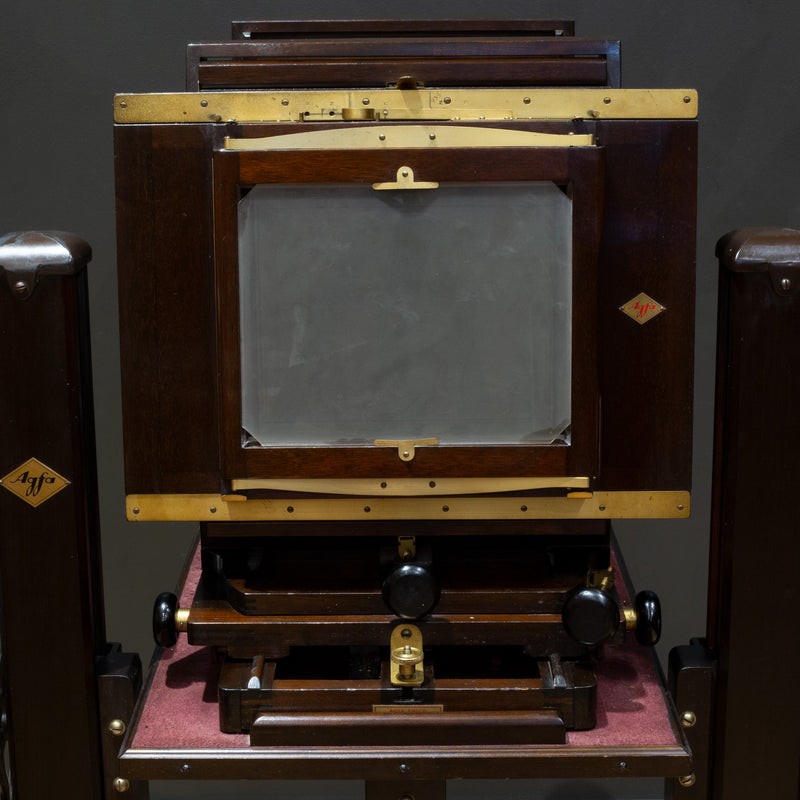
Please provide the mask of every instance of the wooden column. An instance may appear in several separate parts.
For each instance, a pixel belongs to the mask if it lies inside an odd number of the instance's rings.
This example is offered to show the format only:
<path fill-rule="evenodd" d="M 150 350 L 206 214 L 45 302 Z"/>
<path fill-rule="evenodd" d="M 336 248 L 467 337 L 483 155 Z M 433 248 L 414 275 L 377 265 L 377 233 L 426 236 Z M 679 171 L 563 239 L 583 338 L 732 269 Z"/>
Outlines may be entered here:
<path fill-rule="evenodd" d="M 800 605 L 800 532 L 798 528 L 798 487 L 800 443 L 800 230 L 746 229 L 725 236 L 717 246 L 721 265 L 717 399 L 708 644 L 718 657 L 712 757 L 712 799 L 736 800 L 761 796 L 782 800 L 796 800 L 800 794 L 800 739 L 797 714 L 800 707 L 798 612 Z"/>
<path fill-rule="evenodd" d="M 5 782 L 16 800 L 61 796 L 95 800 L 103 797 L 96 661 L 105 651 L 89 339 L 86 265 L 92 254 L 87 244 L 71 234 L 35 232 L 0 237 L 0 545 L 2 676 L 9 769 Z"/>

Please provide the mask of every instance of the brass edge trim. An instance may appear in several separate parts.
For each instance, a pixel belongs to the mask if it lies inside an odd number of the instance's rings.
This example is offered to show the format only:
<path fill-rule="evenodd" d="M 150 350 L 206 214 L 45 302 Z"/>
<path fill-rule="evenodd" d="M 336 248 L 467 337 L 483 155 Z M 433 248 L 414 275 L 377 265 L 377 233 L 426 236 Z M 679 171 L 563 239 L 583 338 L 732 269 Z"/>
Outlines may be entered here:
<path fill-rule="evenodd" d="M 266 490 L 340 495 L 387 496 L 420 496 L 461 495 L 546 489 L 558 489 L 589 488 L 590 481 L 588 477 L 533 477 L 529 478 L 415 478 L 359 479 L 235 479 L 231 482 L 233 491 Z"/>
<path fill-rule="evenodd" d="M 329 129 L 255 138 L 225 138 L 224 150 L 233 151 L 269 151 L 323 149 L 411 149 L 493 147 L 569 147 L 594 145 L 594 135 L 561 134 L 467 126 L 421 125 L 376 125 Z"/>
<path fill-rule="evenodd" d="M 220 495 L 129 495 L 126 500 L 127 518 L 134 521 L 317 521 L 375 519 L 383 520 L 494 519 L 611 519 L 638 518 L 688 518 L 690 511 L 690 494 L 684 491 L 660 492 L 595 492 L 591 498 L 543 497 L 471 497 L 467 496 L 359 498 L 313 498 L 251 499 L 244 502 L 225 503 Z"/>
<path fill-rule="evenodd" d="M 374 89 L 366 91 L 330 90 L 307 91 L 301 90 L 276 91 L 119 94 L 114 97 L 114 121 L 119 124 L 168 123 L 201 123 L 305 121 L 340 121 L 346 118 L 346 110 L 364 105 L 374 110 L 371 118 L 383 120 L 402 119 L 477 120 L 486 121 L 510 119 L 544 120 L 549 119 L 695 119 L 698 112 L 698 95 L 696 90 L 676 89 L 617 89 L 527 88 L 514 88 L 397 90 L 393 89 Z"/>

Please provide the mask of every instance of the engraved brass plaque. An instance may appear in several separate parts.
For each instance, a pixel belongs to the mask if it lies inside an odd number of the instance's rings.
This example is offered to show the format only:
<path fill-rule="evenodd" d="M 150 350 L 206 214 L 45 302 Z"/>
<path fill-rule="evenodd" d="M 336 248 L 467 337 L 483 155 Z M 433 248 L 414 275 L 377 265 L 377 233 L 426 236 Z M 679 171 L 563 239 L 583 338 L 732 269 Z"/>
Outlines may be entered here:
<path fill-rule="evenodd" d="M 68 480 L 35 458 L 31 458 L 10 472 L 0 480 L 0 484 L 32 507 L 37 507 L 52 497 L 70 484 Z"/>

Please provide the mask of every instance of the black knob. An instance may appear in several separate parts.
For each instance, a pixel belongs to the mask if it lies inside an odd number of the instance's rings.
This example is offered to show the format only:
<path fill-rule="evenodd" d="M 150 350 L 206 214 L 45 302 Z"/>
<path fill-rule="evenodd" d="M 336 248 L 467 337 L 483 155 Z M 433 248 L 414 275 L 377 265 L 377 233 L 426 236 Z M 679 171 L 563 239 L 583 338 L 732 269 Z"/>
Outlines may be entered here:
<path fill-rule="evenodd" d="M 159 647 L 173 647 L 177 641 L 178 633 L 176 623 L 176 613 L 178 606 L 178 601 L 175 593 L 165 592 L 158 595 L 154 604 L 152 625 L 154 640 Z"/>
<path fill-rule="evenodd" d="M 400 617 L 406 619 L 417 619 L 432 611 L 439 598 L 438 584 L 431 568 L 414 563 L 405 563 L 395 567 L 385 577 L 382 587 L 382 595 L 389 608 Z"/>
<path fill-rule="evenodd" d="M 659 597 L 653 591 L 641 591 L 636 596 L 634 602 L 634 608 L 636 615 L 636 620 L 634 632 L 637 641 L 643 645 L 652 646 L 658 643 L 661 633 L 661 609 Z"/>
<path fill-rule="evenodd" d="M 613 637 L 620 625 L 620 613 L 616 602 L 608 592 L 596 587 L 580 587 L 572 592 L 567 598 L 562 609 L 562 623 L 568 634 L 579 643 L 589 646 L 595 646 Z"/>

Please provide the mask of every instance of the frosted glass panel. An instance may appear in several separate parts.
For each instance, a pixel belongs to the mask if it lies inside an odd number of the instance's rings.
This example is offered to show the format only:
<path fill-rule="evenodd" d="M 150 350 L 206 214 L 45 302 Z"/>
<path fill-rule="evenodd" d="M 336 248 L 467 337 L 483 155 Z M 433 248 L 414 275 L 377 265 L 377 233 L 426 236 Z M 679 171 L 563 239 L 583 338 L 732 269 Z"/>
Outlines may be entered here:
<path fill-rule="evenodd" d="M 441 444 L 508 444 L 553 442 L 570 424 L 571 364 L 571 201 L 556 185 L 546 182 L 442 185 L 436 190 L 376 191 L 365 185 L 260 185 L 251 190 L 239 203 L 239 268 L 243 426 L 261 445 L 370 444 L 377 439 L 438 438 Z"/>

